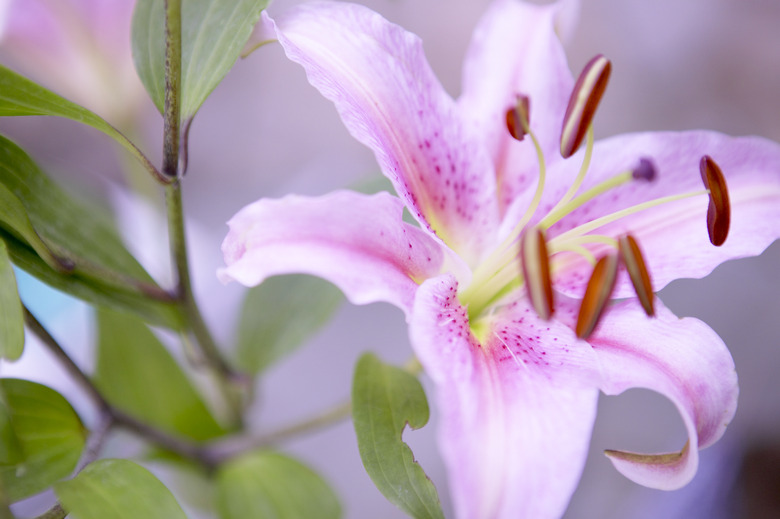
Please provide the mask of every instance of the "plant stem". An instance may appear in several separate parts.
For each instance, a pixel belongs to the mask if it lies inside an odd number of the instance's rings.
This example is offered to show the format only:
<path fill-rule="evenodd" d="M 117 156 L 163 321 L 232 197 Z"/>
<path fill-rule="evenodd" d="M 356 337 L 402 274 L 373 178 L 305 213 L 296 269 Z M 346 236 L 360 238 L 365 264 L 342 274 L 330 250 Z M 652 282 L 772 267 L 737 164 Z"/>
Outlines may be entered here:
<path fill-rule="evenodd" d="M 241 391 L 233 385 L 243 381 L 224 360 L 203 318 L 193 295 L 187 249 L 180 175 L 181 127 L 181 0 L 165 0 L 165 93 L 164 116 L 163 157 L 163 173 L 173 180 L 166 188 L 166 202 L 171 254 L 178 278 L 177 292 L 186 314 L 188 326 L 194 336 L 204 357 L 217 376 L 217 382 L 224 399 L 231 411 L 231 421 L 237 423 L 241 422 L 242 400 Z"/>
<path fill-rule="evenodd" d="M 67 371 L 76 381 L 89 396 L 97 407 L 102 410 L 106 409 L 110 407 L 108 403 L 93 383 L 75 363 L 59 344 L 27 308 L 23 306 L 25 324 L 43 343 L 54 355 Z"/>
<path fill-rule="evenodd" d="M 195 442 L 174 436 L 166 432 L 144 423 L 136 418 L 113 406 L 109 403 L 87 375 L 81 370 L 53 337 L 29 311 L 26 307 L 23 307 L 25 322 L 28 327 L 48 348 L 93 401 L 98 408 L 102 418 L 97 430 L 101 431 L 100 443 L 90 449 L 91 443 L 88 447 L 87 452 L 97 451 L 109 429 L 115 425 L 123 427 L 135 432 L 144 438 L 182 456 L 193 459 L 207 465 L 208 461 L 203 457 L 201 445 Z"/>
<path fill-rule="evenodd" d="M 206 446 L 204 456 L 214 465 L 218 465 L 240 454 L 279 443 L 290 438 L 308 433 L 313 430 L 337 423 L 349 418 L 351 413 L 351 402 L 347 401 L 330 408 L 321 413 L 301 421 L 264 434 L 255 436 L 249 435 L 237 436 L 216 441 Z"/>
<path fill-rule="evenodd" d="M 180 116 L 181 96 L 181 10 L 181 0 L 165 0 L 165 89 L 164 112 L 163 159 L 163 174 L 170 178 L 177 178 L 179 166 Z"/>
<path fill-rule="evenodd" d="M 43 513 L 35 517 L 35 519 L 64 519 L 68 513 L 64 509 L 58 501 L 49 509 Z"/>

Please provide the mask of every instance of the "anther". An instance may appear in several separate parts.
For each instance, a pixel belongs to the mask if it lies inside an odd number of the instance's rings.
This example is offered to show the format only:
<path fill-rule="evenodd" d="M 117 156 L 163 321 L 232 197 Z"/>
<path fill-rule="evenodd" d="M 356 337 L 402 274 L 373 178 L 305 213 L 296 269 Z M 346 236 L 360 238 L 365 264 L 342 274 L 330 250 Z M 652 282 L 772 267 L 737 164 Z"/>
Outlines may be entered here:
<path fill-rule="evenodd" d="M 632 171 L 632 177 L 639 180 L 652 181 L 655 179 L 657 170 L 654 164 L 651 159 L 642 157 L 644 158 L 640 158 L 639 163 Z"/>
<path fill-rule="evenodd" d="M 709 203 L 707 215 L 707 222 L 709 238 L 713 245 L 720 246 L 726 241 L 730 224 L 730 205 L 726 181 L 720 168 L 710 156 L 706 155 L 701 158 L 700 165 L 700 171 L 702 180 L 709 193 Z"/>
<path fill-rule="evenodd" d="M 528 96 L 518 95 L 516 106 L 506 111 L 506 123 L 508 131 L 512 137 L 519 141 L 523 140 L 530 127 L 530 102 Z"/>
<path fill-rule="evenodd" d="M 647 315 L 654 316 L 654 294 L 649 274 L 640 249 L 635 239 L 630 235 L 625 235 L 620 238 L 618 242 L 619 249 L 623 263 L 625 266 L 640 302 Z"/>
<path fill-rule="evenodd" d="M 614 289 L 617 274 L 618 260 L 617 255 L 606 255 L 599 259 L 593 271 L 581 303 L 575 330 L 577 337 L 585 340 L 592 334 L 603 314 L 610 297 Z"/>
<path fill-rule="evenodd" d="M 560 150 L 563 158 L 567 158 L 574 154 L 581 144 L 593 119 L 596 110 L 606 88 L 611 71 L 611 62 L 600 53 L 588 62 L 578 79 L 571 95 L 564 118 L 561 135 Z"/>
<path fill-rule="evenodd" d="M 528 296 L 538 315 L 544 320 L 548 320 L 554 312 L 552 282 L 551 284 L 549 256 L 544 233 L 540 228 L 527 230 L 522 236 L 520 242 L 520 258 Z"/>

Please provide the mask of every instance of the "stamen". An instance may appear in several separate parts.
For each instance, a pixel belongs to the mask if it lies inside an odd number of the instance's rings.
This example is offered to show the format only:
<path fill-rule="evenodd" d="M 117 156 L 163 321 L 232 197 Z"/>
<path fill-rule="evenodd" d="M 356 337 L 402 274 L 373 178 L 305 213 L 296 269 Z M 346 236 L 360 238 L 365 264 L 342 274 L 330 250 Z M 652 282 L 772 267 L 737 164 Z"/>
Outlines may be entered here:
<path fill-rule="evenodd" d="M 565 241 L 569 239 L 573 236 L 583 235 L 612 222 L 653 207 L 683 199 L 707 194 L 707 190 L 672 195 L 640 203 L 631 207 L 626 208 L 598 218 L 571 229 L 551 239 L 551 242 L 556 242 Z"/>
<path fill-rule="evenodd" d="M 648 271 L 640 249 L 635 239 L 630 235 L 624 235 L 619 240 L 619 250 L 623 261 L 641 304 L 643 308 L 648 316 L 654 316 L 654 293 L 652 289 L 652 285 Z"/>
<path fill-rule="evenodd" d="M 527 230 L 522 236 L 520 242 L 520 256 L 523 274 L 526 284 L 528 296 L 539 316 L 544 320 L 548 320 L 554 312 L 552 283 L 551 283 L 549 258 L 544 233 L 540 228 Z"/>
<path fill-rule="evenodd" d="M 606 88 L 611 71 L 611 62 L 600 54 L 589 61 L 578 78 L 569 101 L 563 122 L 560 145 L 561 156 L 568 158 L 576 152 L 582 142 L 595 114 L 596 109 Z"/>
<path fill-rule="evenodd" d="M 597 262 L 596 258 L 592 252 L 587 248 L 581 245 L 573 244 L 567 244 L 563 246 L 559 245 L 553 253 L 556 255 L 555 262 L 551 267 L 551 272 L 556 272 L 563 267 L 562 263 L 557 256 L 563 253 L 571 253 L 579 255 L 591 264 L 591 266 L 595 266 Z"/>
<path fill-rule="evenodd" d="M 657 170 L 654 163 L 650 158 L 643 157 L 639 159 L 639 164 L 632 171 L 633 178 L 638 179 L 644 180 L 649 182 L 654 180 L 656 176 Z"/>
<path fill-rule="evenodd" d="M 559 204 L 549 212 L 539 224 L 540 227 L 547 229 L 564 217 L 572 212 L 587 202 L 606 192 L 630 181 L 634 180 L 633 171 L 626 171 L 610 178 L 597 185 L 592 187 L 572 200 L 564 204 Z"/>
<path fill-rule="evenodd" d="M 579 189 L 583 182 L 587 174 L 589 168 L 592 155 L 594 141 L 593 124 L 588 127 L 586 142 L 586 147 L 584 157 L 580 169 L 571 186 L 550 212 L 555 212 L 562 206 L 571 200 Z"/>
<path fill-rule="evenodd" d="M 615 285 L 618 263 L 618 257 L 614 255 L 607 255 L 600 258 L 593 271 L 582 300 L 575 330 L 578 338 L 587 339 L 595 329 L 606 307 Z"/>
<path fill-rule="evenodd" d="M 720 168 L 710 156 L 704 155 L 700 162 L 700 171 L 702 180 L 709 193 L 709 203 L 707 215 L 707 222 L 709 238 L 713 245 L 720 246 L 726 241 L 730 224 L 730 205 L 726 181 Z"/>
<path fill-rule="evenodd" d="M 511 136 L 517 140 L 522 141 L 529 130 L 530 126 L 530 102 L 528 97 L 523 95 L 518 95 L 516 106 L 506 111 L 506 122 L 507 128 Z"/>
<path fill-rule="evenodd" d="M 532 199 L 524 214 L 501 244 L 478 266 L 473 275 L 471 286 L 482 284 L 501 268 L 513 261 L 517 254 L 516 241 L 526 225 L 533 215 L 541 202 L 546 180 L 546 166 L 543 152 L 534 132 L 527 128 L 527 133 L 531 138 L 537 156 L 539 171 L 536 190 Z"/>

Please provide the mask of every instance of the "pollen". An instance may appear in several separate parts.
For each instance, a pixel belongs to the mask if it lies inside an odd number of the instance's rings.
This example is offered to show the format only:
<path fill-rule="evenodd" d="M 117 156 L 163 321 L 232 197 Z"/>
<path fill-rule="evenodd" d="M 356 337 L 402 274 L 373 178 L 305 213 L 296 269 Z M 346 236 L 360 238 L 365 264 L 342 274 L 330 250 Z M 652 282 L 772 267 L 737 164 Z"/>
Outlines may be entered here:
<path fill-rule="evenodd" d="M 594 117 L 596 110 L 605 91 L 611 72 L 611 62 L 600 54 L 589 60 L 579 77 L 572 92 L 563 121 L 560 144 L 560 151 L 563 158 L 568 158 L 578 150 Z"/>
<path fill-rule="evenodd" d="M 730 202 L 725 178 L 719 166 L 710 156 L 704 155 L 700 162 L 700 171 L 702 180 L 709 193 L 709 204 L 707 214 L 707 223 L 709 238 L 712 244 L 716 246 L 721 246 L 727 238 L 730 225 Z"/>
<path fill-rule="evenodd" d="M 581 303 L 575 330 L 577 337 L 585 340 L 593 333 L 606 309 L 607 304 L 614 289 L 617 275 L 618 259 L 617 255 L 607 255 L 600 258 L 593 270 Z"/>
<path fill-rule="evenodd" d="M 521 238 L 520 255 L 522 270 L 528 296 L 533 305 L 536 312 L 542 319 L 547 320 L 551 317 L 554 311 L 553 296 L 553 289 L 550 274 L 549 254 L 546 245 L 544 232 L 537 228 L 525 232 Z"/>

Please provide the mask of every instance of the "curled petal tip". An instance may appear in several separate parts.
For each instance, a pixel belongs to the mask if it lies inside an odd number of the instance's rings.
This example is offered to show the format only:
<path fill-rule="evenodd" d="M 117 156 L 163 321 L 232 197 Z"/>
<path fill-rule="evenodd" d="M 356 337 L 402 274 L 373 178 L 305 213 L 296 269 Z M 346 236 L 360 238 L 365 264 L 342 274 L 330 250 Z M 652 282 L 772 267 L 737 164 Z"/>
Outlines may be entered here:
<path fill-rule="evenodd" d="M 600 53 L 588 62 L 579 77 L 572 92 L 563 121 L 560 144 L 560 151 L 563 158 L 568 158 L 576 152 L 584 139 L 595 114 L 597 108 L 606 88 L 611 72 L 611 62 Z"/>
<path fill-rule="evenodd" d="M 689 455 L 690 443 L 686 442 L 683 448 L 678 452 L 659 454 L 645 454 L 614 450 L 605 450 L 604 454 L 608 457 L 618 471 L 638 483 L 653 488 L 664 490 L 673 490 L 684 486 L 693 476 L 695 469 L 690 471 Z"/>
<path fill-rule="evenodd" d="M 709 193 L 709 203 L 707 217 L 708 232 L 711 243 L 716 246 L 721 246 L 727 238 L 730 225 L 730 202 L 725 178 L 719 166 L 710 156 L 706 155 L 700 159 L 700 171 L 702 180 Z"/>

